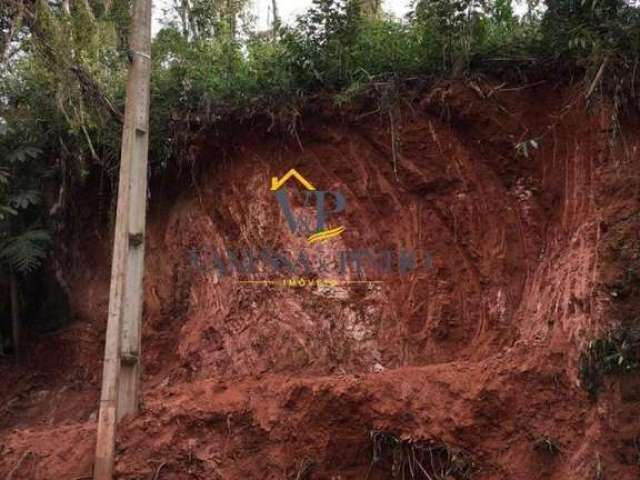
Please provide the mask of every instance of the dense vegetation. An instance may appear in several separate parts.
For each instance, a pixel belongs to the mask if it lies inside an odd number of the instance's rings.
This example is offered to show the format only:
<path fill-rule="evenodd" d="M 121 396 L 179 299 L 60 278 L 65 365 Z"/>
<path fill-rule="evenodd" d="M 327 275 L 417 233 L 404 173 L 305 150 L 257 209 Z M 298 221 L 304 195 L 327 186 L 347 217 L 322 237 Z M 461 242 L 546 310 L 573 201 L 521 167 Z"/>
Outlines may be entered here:
<path fill-rule="evenodd" d="M 210 124 L 227 115 L 246 116 L 265 114 L 294 126 L 302 104 L 312 93 L 333 96 L 338 105 L 376 85 L 398 95 L 405 80 L 486 75 L 502 77 L 505 81 L 527 83 L 548 72 L 566 81 L 583 82 L 585 97 L 609 96 L 619 114 L 638 105 L 636 85 L 640 55 L 640 8 L 623 0 L 549 0 L 545 3 L 531 1 L 525 15 L 515 16 L 510 0 L 416 0 L 406 18 L 396 19 L 385 14 L 376 0 L 315 0 L 312 9 L 293 25 L 283 25 L 275 14 L 271 31 L 257 32 L 251 25 L 245 0 L 178 0 L 174 10 L 154 40 L 151 121 L 152 142 L 150 158 L 154 175 L 179 161 L 181 147 L 189 142 L 189 126 Z M 30 272 L 40 267 L 55 236 L 63 229 L 71 204 L 70 190 L 96 171 L 112 186 L 117 173 L 119 145 L 128 57 L 127 42 L 129 0 L 5 0 L 0 7 L 0 291 L 8 291 Z M 13 308 L 15 314 L 20 295 L 0 300 L 0 319 Z M 0 322 L 0 334 L 9 334 L 8 322 Z"/>

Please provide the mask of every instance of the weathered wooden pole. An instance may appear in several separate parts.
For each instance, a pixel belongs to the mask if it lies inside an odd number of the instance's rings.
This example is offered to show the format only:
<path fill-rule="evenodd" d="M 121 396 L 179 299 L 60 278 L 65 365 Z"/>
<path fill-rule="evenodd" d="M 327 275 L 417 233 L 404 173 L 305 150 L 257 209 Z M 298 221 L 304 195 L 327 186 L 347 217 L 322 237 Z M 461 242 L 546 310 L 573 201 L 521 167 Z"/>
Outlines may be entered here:
<path fill-rule="evenodd" d="M 123 415 L 136 412 L 139 400 L 141 315 L 143 299 L 144 243 L 146 212 L 148 137 L 151 61 L 150 54 L 152 0 L 135 0 L 133 11 L 129 46 L 131 63 L 129 73 L 122 140 L 117 209 L 113 253 L 108 317 L 98 426 L 93 480 L 112 480 L 114 465 L 116 423 Z"/>
<path fill-rule="evenodd" d="M 141 337 L 141 330 L 143 303 L 143 288 L 147 194 L 147 167 L 149 136 L 149 112 L 151 65 L 150 50 L 151 0 L 139 1 L 147 4 L 144 14 L 146 20 L 140 32 L 139 45 L 132 54 L 139 64 L 139 82 L 133 81 L 133 94 L 136 101 L 140 102 L 136 117 L 132 154 L 134 160 L 131 167 L 130 200 L 128 223 L 128 258 L 125 277 L 124 303 L 122 312 L 121 353 L 121 372 L 119 384 L 118 419 L 126 415 L 137 413 L 139 404 Z"/>

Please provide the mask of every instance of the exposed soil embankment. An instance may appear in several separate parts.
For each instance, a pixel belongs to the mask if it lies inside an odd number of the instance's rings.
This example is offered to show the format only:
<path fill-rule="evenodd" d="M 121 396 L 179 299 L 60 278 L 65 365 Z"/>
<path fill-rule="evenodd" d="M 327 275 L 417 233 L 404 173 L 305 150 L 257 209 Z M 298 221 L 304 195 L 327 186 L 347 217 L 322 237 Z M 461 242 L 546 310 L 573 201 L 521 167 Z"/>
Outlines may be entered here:
<path fill-rule="evenodd" d="M 607 379 L 597 398 L 590 398 L 579 378 L 579 357 L 590 339 L 637 312 L 633 288 L 621 301 L 615 293 L 638 257 L 640 129 L 629 120 L 619 131 L 607 106 L 586 107 L 571 89 L 504 87 L 457 83 L 442 84 L 400 104 L 392 113 L 380 112 L 376 102 L 364 102 L 345 115 L 311 104 L 298 122 L 295 135 L 270 132 L 261 122 L 243 124 L 231 136 L 205 135 L 192 146 L 193 181 L 175 197 L 152 191 L 147 243 L 144 328 L 144 405 L 139 417 L 123 420 L 118 441 L 117 478 L 202 479 L 330 479 L 436 478 L 513 479 L 637 479 L 640 393 L 634 374 Z M 108 287 L 110 238 L 106 231 L 87 229 L 79 235 L 70 276 L 76 322 L 64 331 L 37 341 L 29 364 L 14 368 L 6 359 L 0 368 L 9 381 L 0 388 L 0 473 L 14 472 L 12 479 L 73 479 L 90 473 Z M 240 282 L 267 278 L 269 272 L 220 274 L 206 253 L 225 249 L 297 252 L 308 247 L 307 240 L 292 233 L 270 189 L 271 181 L 294 167 L 318 189 L 343 192 L 348 205 L 336 218 L 346 231 L 321 246 L 329 256 L 366 249 L 418 251 L 430 263 L 403 275 L 378 273 L 370 267 L 346 269 L 339 285 L 289 288 L 278 284 Z M 294 212 L 308 212 L 309 205 L 293 202 Z M 307 279 L 327 277 L 315 271 Z"/>

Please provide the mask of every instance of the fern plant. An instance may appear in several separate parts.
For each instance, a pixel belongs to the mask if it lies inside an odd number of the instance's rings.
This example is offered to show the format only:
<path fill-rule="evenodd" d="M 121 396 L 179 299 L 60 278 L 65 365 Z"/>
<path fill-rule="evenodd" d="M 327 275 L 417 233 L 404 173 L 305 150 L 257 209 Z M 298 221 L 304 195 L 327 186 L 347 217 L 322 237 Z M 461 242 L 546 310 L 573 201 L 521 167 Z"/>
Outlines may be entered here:
<path fill-rule="evenodd" d="M 35 162 L 41 151 L 31 146 L 6 147 L 0 149 L 0 275 L 4 274 L 8 277 L 10 286 L 11 325 L 14 353 L 18 353 L 21 344 L 20 283 L 19 276 L 25 276 L 39 269 L 47 255 L 51 239 L 46 230 L 38 227 L 42 212 L 39 208 L 40 200 L 38 166 Z"/>
<path fill-rule="evenodd" d="M 49 235 L 44 229 L 31 226 L 38 215 L 36 207 L 40 204 L 41 197 L 38 190 L 34 188 L 31 161 L 36 159 L 40 153 L 39 149 L 28 146 L 22 146 L 9 150 L 0 160 L 0 268 L 24 274 L 30 273 L 39 268 L 47 254 L 47 250 L 51 240 Z"/>
<path fill-rule="evenodd" d="M 11 237 L 0 243 L 0 261 L 11 270 L 24 274 L 30 273 L 40 268 L 47 255 L 48 248 L 51 242 L 51 238 L 47 231 L 40 229 L 30 229 L 18 235 Z"/>

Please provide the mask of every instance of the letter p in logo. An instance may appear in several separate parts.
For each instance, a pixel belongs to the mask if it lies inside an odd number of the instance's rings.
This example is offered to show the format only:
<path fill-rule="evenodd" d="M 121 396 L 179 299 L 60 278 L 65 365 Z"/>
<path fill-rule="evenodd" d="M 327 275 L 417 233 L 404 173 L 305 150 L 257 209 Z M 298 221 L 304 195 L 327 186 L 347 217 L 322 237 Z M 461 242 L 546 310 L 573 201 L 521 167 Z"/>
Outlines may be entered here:
<path fill-rule="evenodd" d="M 342 193 L 335 191 L 314 191 L 316 198 L 316 209 L 317 227 L 316 231 L 320 232 L 325 230 L 327 213 L 338 213 L 343 211 L 346 207 L 346 200 Z M 327 196 L 332 196 L 336 203 L 332 209 L 327 209 Z"/>

